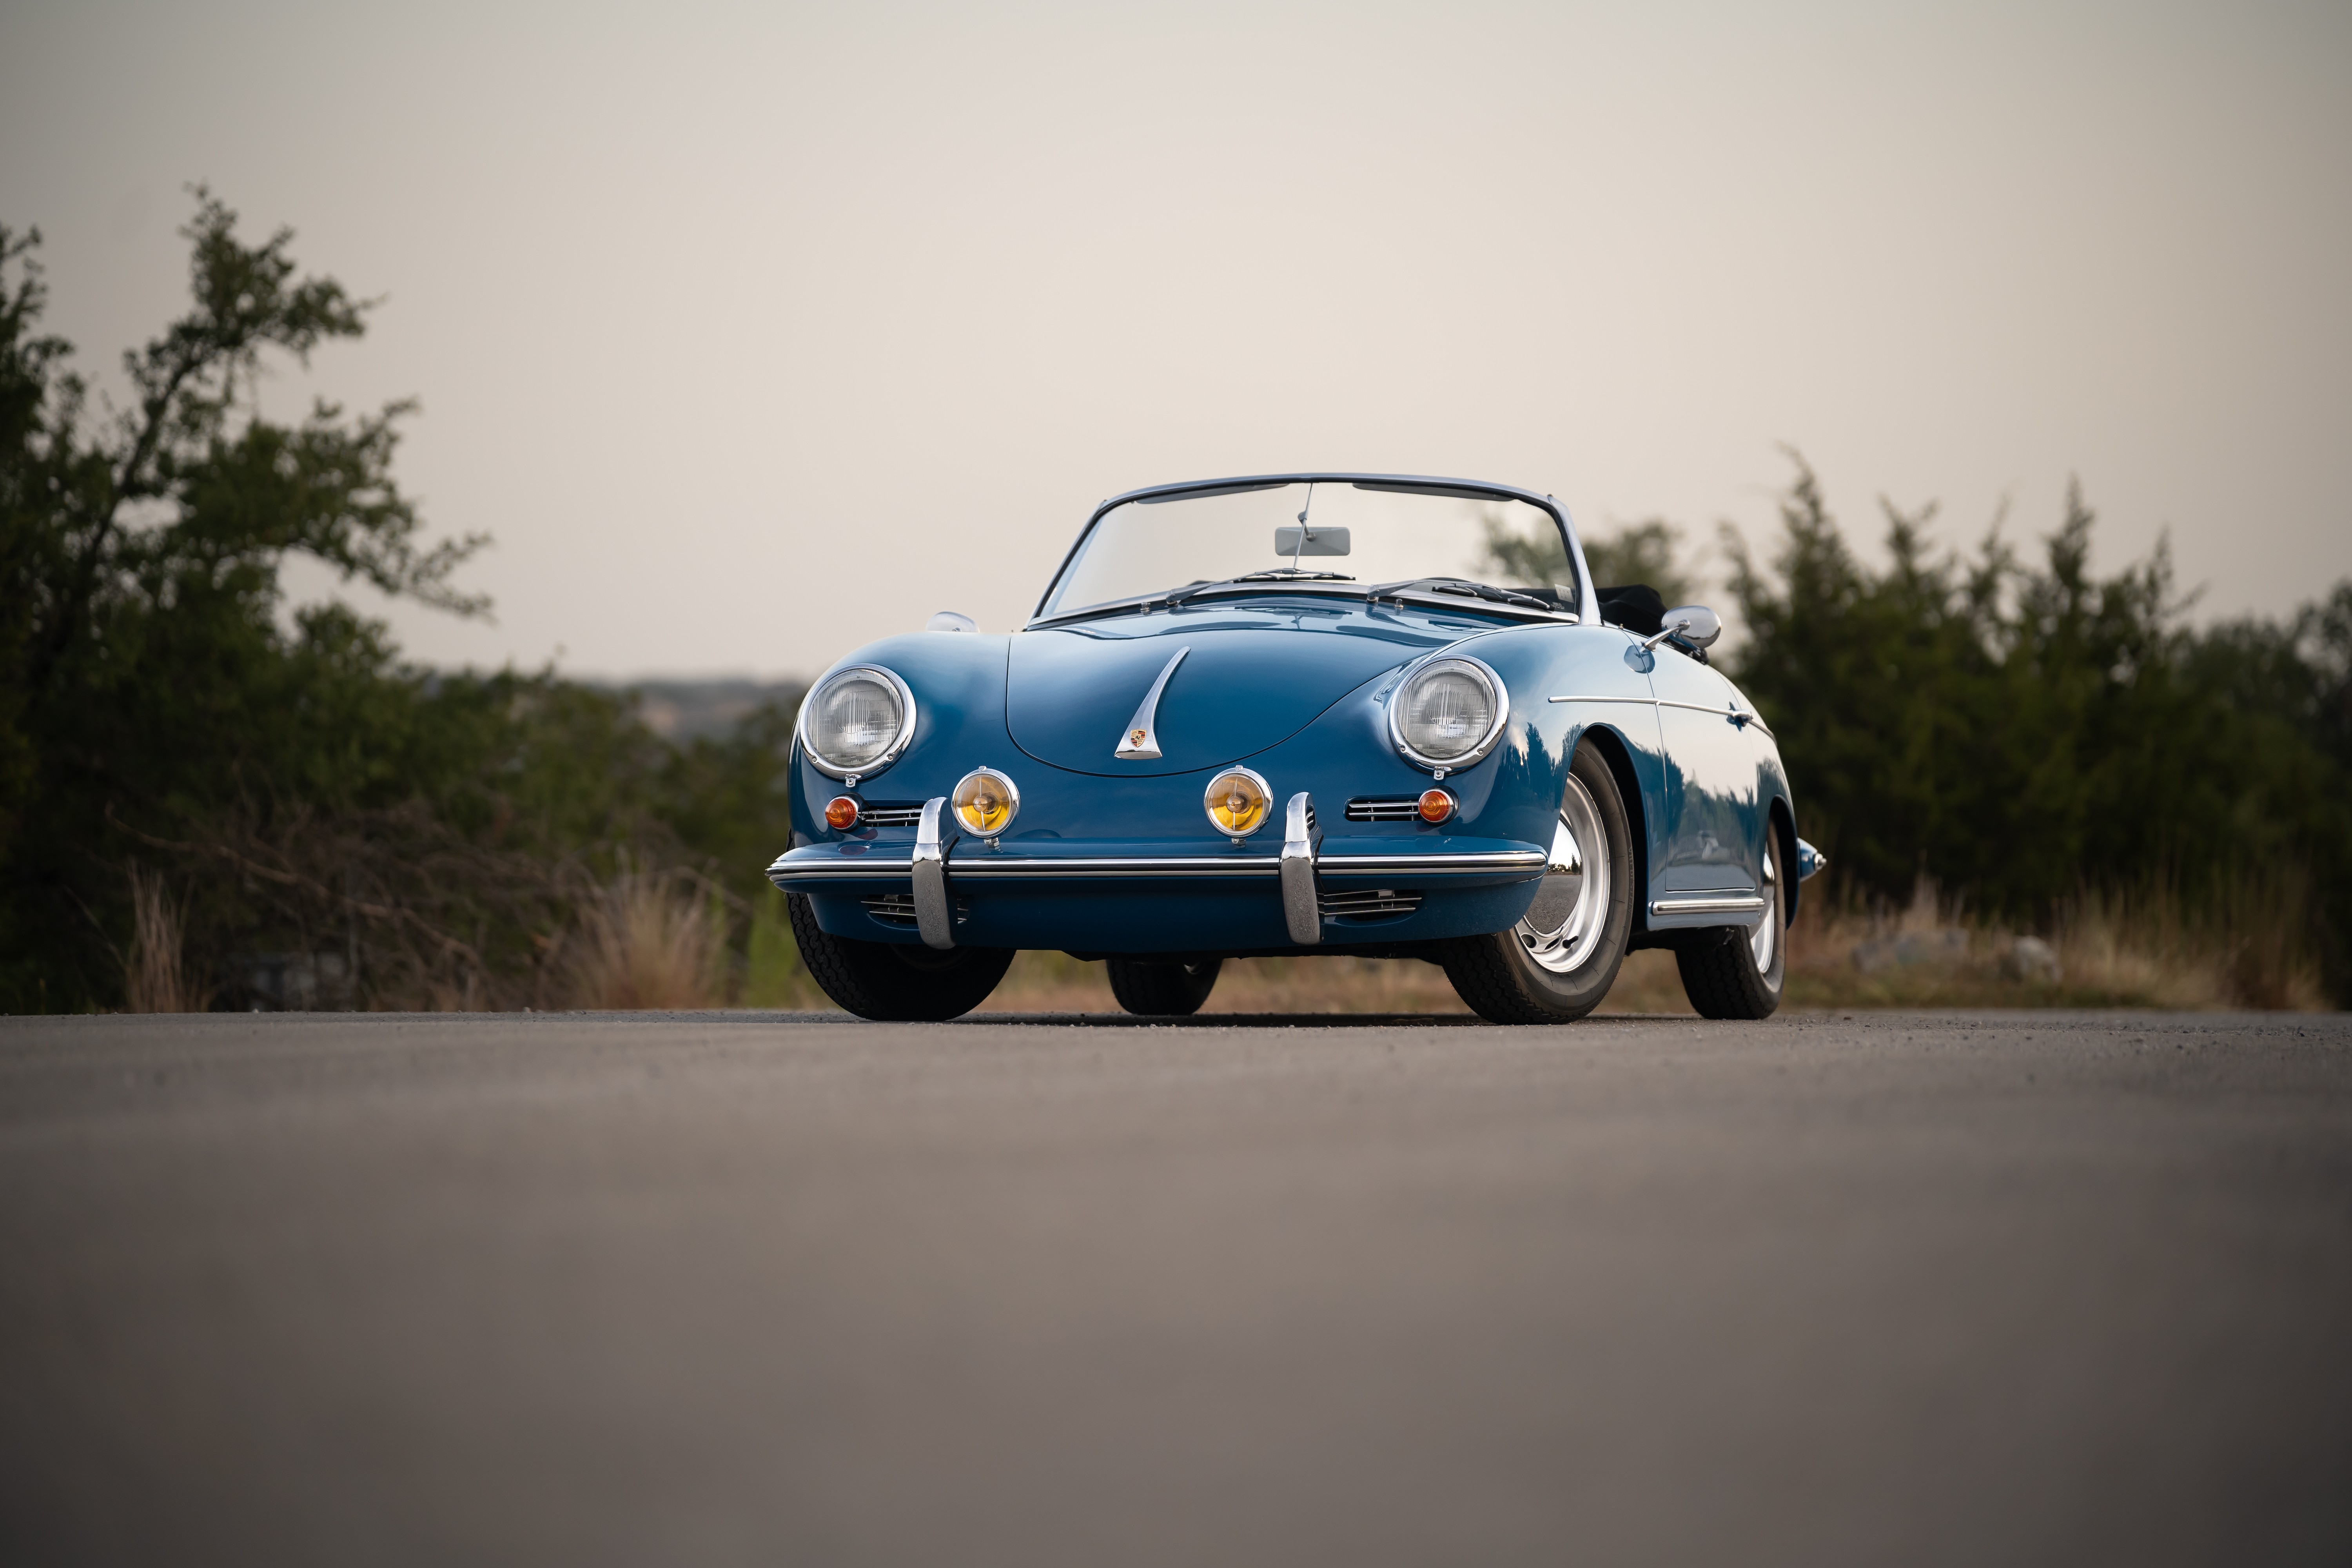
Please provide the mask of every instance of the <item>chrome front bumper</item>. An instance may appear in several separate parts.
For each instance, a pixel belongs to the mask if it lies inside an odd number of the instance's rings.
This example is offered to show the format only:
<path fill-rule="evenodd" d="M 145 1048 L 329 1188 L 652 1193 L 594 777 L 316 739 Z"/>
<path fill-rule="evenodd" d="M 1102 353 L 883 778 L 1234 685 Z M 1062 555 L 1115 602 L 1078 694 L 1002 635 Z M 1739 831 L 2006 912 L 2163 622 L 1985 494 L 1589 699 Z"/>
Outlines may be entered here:
<path fill-rule="evenodd" d="M 802 847 L 777 858 L 767 872 L 779 889 L 803 893 L 911 891 L 921 941 L 936 949 L 952 948 L 954 888 L 1191 881 L 1270 881 L 1277 884 L 1286 929 L 1295 942 L 1310 946 L 1323 940 L 1318 894 L 1323 883 L 1436 879 L 1445 884 L 1519 882 L 1540 877 L 1548 860 L 1543 848 L 1505 841 L 1470 840 L 1476 847 L 1403 852 L 1393 837 L 1327 837 L 1314 825 L 1312 803 L 1303 792 L 1287 803 L 1283 846 L 1275 853 L 1240 849 L 1222 842 L 1175 854 L 1166 845 L 1095 846 L 1047 839 L 1013 849 L 947 835 L 945 797 L 926 803 L 914 844 L 906 847 L 854 841 Z"/>

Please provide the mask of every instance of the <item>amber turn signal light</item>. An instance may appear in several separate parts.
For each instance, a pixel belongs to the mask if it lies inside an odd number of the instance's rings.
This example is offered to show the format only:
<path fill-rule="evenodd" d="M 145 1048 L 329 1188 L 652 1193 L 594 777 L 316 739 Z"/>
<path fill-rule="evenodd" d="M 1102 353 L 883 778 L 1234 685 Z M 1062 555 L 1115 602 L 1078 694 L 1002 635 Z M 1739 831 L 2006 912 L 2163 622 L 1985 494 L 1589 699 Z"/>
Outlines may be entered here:
<path fill-rule="evenodd" d="M 1448 791 L 1433 787 L 1420 796 L 1418 804 L 1419 816 L 1426 822 L 1433 824 L 1444 823 L 1454 816 L 1457 808 L 1457 803 Z"/>
<path fill-rule="evenodd" d="M 824 810 L 824 816 L 828 826 L 836 831 L 845 831 L 855 826 L 858 820 L 860 813 L 858 803 L 850 797 L 844 795 L 835 797 L 827 803 Z"/>

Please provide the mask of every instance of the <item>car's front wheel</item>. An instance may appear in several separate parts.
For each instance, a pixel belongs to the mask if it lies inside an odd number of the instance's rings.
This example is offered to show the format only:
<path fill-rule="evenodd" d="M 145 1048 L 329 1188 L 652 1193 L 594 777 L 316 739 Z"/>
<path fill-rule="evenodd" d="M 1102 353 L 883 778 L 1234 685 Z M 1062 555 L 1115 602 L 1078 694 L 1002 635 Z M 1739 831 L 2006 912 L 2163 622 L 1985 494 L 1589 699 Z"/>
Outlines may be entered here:
<path fill-rule="evenodd" d="M 1596 748 L 1582 744 L 1576 752 L 1559 811 L 1548 868 L 1528 914 L 1511 931 L 1447 942 L 1441 960 L 1458 995 L 1482 1016 L 1497 1023 L 1536 1024 L 1574 1021 L 1591 1012 L 1607 995 L 1624 957 L 1630 937 L 1635 875 L 1629 819 L 1613 775 Z"/>
<path fill-rule="evenodd" d="M 824 993 L 844 1009 L 866 1019 L 888 1021 L 941 1021 L 958 1016 L 981 1005 L 1001 982 L 1014 955 L 1013 950 L 962 947 L 939 952 L 926 946 L 864 942 L 835 936 L 822 930 L 807 896 L 788 892 L 787 904 L 792 929 L 803 963 Z"/>

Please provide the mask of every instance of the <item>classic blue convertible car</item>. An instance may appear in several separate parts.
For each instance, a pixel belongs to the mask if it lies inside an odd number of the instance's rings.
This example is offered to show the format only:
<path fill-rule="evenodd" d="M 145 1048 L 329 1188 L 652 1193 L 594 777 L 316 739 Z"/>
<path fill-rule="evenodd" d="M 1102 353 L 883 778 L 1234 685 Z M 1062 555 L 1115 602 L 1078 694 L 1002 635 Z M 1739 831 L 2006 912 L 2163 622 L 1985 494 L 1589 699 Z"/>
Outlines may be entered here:
<path fill-rule="evenodd" d="M 809 971 L 837 1004 L 867 1018 L 950 1018 L 982 1002 L 1023 948 L 1107 960 L 1114 994 L 1131 1013 L 1182 1016 L 1200 1007 L 1227 957 L 1325 953 L 1419 958 L 1440 964 L 1468 1005 L 1498 1023 L 1573 1021 L 1600 1004 L 1631 949 L 1673 948 L 1692 1005 L 1708 1017 L 1762 1017 L 1777 1006 L 1784 974 L 1783 932 L 1818 857 L 1796 837 L 1788 780 L 1769 727 L 1705 656 L 1720 625 L 1704 606 L 1666 609 L 1651 589 L 1597 587 L 1567 513 L 1553 499 L 1502 484 L 1381 475 L 1315 472 L 1160 486 L 1113 498 L 1094 511 L 1023 630 L 990 637 L 945 612 L 926 631 L 873 642 L 826 671 L 803 701 L 792 761 L 793 846 L 771 866 Z"/>

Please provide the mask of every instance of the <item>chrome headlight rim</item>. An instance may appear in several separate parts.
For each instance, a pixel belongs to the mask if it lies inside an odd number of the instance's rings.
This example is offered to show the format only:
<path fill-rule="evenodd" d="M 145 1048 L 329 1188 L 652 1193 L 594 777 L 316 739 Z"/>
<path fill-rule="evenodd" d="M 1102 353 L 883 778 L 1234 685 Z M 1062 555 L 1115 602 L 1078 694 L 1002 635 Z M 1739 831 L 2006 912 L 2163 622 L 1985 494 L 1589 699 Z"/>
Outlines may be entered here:
<path fill-rule="evenodd" d="M 1213 830 L 1219 836 L 1237 839 L 1253 836 L 1264 828 L 1272 818 L 1275 798 L 1272 789 L 1264 776 L 1247 766 L 1234 764 L 1218 768 L 1204 786 L 1202 800 L 1203 812 Z M 1238 831 L 1226 827 L 1216 820 L 1211 805 L 1217 784 L 1235 774 L 1248 779 L 1257 789 L 1265 805 L 1257 821 L 1248 827 Z"/>
<path fill-rule="evenodd" d="M 1492 667 L 1469 654 L 1441 652 L 1426 656 L 1409 666 L 1396 685 L 1388 704 L 1388 731 L 1393 746 L 1410 763 L 1440 775 L 1461 772 L 1486 759 L 1500 740 L 1508 725 L 1509 698 L 1507 684 Z M 1457 666 L 1473 673 L 1487 686 L 1495 709 L 1489 726 L 1475 745 L 1452 759 L 1430 757 L 1414 747 L 1403 733 L 1402 719 L 1407 698 L 1414 683 L 1442 667 Z"/>
<path fill-rule="evenodd" d="M 877 774 L 898 760 L 911 742 L 917 722 L 917 708 L 911 689 L 895 671 L 878 665 L 862 664 L 846 666 L 830 672 L 808 691 L 801 703 L 794 733 L 803 756 L 823 773 L 834 778 L 856 781 Z M 885 751 L 872 762 L 856 765 L 839 764 L 823 755 L 814 743 L 810 731 L 811 718 L 824 693 L 843 681 L 857 677 L 875 678 L 891 689 L 900 704 L 901 719 L 898 730 Z"/>
<path fill-rule="evenodd" d="M 1018 818 L 1022 804 L 1019 787 L 1012 778 L 1001 770 L 983 765 L 971 770 L 958 780 L 949 794 L 948 816 L 966 835 L 992 840 L 1003 836 Z M 958 805 L 967 785 L 982 778 L 992 779 L 1003 787 L 1009 805 L 1003 822 L 993 833 L 975 828 L 962 819 Z"/>

